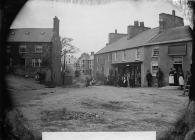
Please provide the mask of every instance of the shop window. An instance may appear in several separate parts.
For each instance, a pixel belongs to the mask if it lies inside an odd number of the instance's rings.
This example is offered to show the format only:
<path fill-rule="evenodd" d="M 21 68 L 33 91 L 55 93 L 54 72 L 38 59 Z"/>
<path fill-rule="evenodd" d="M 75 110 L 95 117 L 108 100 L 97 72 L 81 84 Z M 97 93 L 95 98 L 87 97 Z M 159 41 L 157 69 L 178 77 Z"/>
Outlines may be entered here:
<path fill-rule="evenodd" d="M 32 59 L 32 67 L 41 67 L 42 60 L 40 59 Z"/>
<path fill-rule="evenodd" d="M 42 60 L 41 59 L 37 59 L 38 65 L 38 67 L 41 67 Z"/>
<path fill-rule="evenodd" d="M 156 76 L 156 74 L 158 70 L 158 61 L 152 61 L 151 64 L 151 70 L 152 76 Z"/>
<path fill-rule="evenodd" d="M 159 57 L 159 47 L 154 47 L 152 51 L 152 57 Z"/>
<path fill-rule="evenodd" d="M 27 46 L 23 45 L 19 47 L 19 53 L 26 53 L 26 47 Z"/>
<path fill-rule="evenodd" d="M 41 46 L 35 46 L 35 53 L 42 53 L 44 51 L 42 49 L 44 48 Z"/>
<path fill-rule="evenodd" d="M 35 59 L 32 59 L 32 67 L 35 67 Z"/>

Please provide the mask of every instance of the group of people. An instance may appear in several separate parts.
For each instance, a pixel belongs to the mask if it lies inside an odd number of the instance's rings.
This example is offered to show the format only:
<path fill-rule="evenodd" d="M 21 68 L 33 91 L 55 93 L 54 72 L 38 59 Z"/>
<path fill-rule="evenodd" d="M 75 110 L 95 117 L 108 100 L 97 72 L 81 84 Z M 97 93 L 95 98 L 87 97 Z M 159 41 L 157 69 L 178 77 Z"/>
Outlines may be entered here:
<path fill-rule="evenodd" d="M 106 84 L 112 84 L 113 82 L 113 85 L 121 87 L 137 87 L 141 86 L 141 74 L 142 73 L 138 72 L 136 74 L 132 72 L 133 73 L 127 72 L 125 74 L 116 76 L 117 77 L 112 78 L 108 76 L 107 78 L 106 76 Z"/>
<path fill-rule="evenodd" d="M 87 77 L 86 77 L 85 81 L 85 85 L 86 87 L 95 85 L 95 80 L 92 76 L 91 78 Z"/>
<path fill-rule="evenodd" d="M 172 86 L 177 86 L 179 85 L 181 90 L 183 90 L 183 88 L 185 84 L 190 85 L 190 77 L 191 75 L 189 71 L 186 72 L 186 76 L 184 78 L 184 75 L 182 69 L 178 69 L 178 72 L 175 68 L 171 68 L 169 74 L 169 85 Z"/>
<path fill-rule="evenodd" d="M 158 70 L 156 73 L 156 78 L 158 87 L 162 87 L 163 85 L 163 73 L 159 67 Z M 146 75 L 147 84 L 148 82 L 148 87 L 151 87 L 152 85 L 152 79 L 153 81 L 152 75 L 148 69 Z"/>
<path fill-rule="evenodd" d="M 181 90 L 182 88 L 182 91 L 185 85 L 190 85 L 190 77 L 191 75 L 189 71 L 186 72 L 186 76 L 184 78 L 184 75 L 182 69 L 178 69 L 178 72 L 174 67 L 170 69 L 169 76 L 169 85 L 172 86 L 178 86 L 179 84 Z M 163 85 L 163 73 L 159 67 L 158 70 L 156 74 L 156 78 L 158 86 L 158 87 L 162 87 Z M 146 78 L 148 85 L 148 87 L 151 87 L 152 85 L 152 79 L 153 81 L 152 75 L 148 69 L 147 71 Z"/>

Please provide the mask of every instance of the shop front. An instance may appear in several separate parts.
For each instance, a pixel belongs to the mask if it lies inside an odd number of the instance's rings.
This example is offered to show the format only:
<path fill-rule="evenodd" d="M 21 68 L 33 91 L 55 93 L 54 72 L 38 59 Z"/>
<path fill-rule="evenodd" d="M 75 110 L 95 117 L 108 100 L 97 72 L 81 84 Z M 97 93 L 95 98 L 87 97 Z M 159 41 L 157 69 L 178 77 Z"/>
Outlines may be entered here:
<path fill-rule="evenodd" d="M 115 76 L 117 76 L 117 77 L 122 79 L 122 77 L 125 77 L 128 82 L 126 83 L 128 83 L 127 86 L 134 87 L 141 87 L 141 62 L 128 62 L 126 63 L 116 63 L 112 64 L 115 70 Z"/>

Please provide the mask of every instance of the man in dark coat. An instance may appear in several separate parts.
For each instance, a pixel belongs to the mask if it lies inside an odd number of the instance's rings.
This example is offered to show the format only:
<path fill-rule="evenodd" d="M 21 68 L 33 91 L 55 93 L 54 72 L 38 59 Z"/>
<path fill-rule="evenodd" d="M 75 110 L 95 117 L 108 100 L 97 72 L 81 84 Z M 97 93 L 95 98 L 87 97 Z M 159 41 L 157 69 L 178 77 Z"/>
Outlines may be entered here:
<path fill-rule="evenodd" d="M 163 73 L 159 67 L 157 72 L 156 75 L 156 76 L 158 83 L 158 87 L 162 87 L 163 75 Z"/>
<path fill-rule="evenodd" d="M 152 83 L 152 75 L 149 70 L 147 70 L 146 79 L 147 79 L 148 87 L 151 87 Z"/>

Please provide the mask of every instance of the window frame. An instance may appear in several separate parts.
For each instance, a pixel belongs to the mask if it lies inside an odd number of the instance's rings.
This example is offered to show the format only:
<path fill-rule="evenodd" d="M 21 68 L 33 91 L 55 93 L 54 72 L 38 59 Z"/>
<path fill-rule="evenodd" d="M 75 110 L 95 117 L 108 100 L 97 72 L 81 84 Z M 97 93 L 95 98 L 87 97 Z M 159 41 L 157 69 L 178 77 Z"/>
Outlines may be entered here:
<path fill-rule="evenodd" d="M 153 47 L 152 50 L 152 57 L 154 58 L 158 58 L 160 54 L 159 47 L 157 46 L 158 47 Z M 155 53 L 154 54 L 155 50 L 158 50 L 158 55 L 154 55 Z"/>
<path fill-rule="evenodd" d="M 27 53 L 27 46 L 25 45 L 20 45 L 19 48 L 19 52 L 20 54 L 25 53 Z M 25 49 L 25 51 L 21 51 L 21 49 Z"/>
<path fill-rule="evenodd" d="M 114 58 L 113 62 L 114 61 L 117 61 L 117 52 L 113 52 Z"/>
<path fill-rule="evenodd" d="M 141 58 L 141 49 L 140 48 L 136 48 L 135 56 L 135 60 L 140 60 Z"/>
<path fill-rule="evenodd" d="M 43 53 L 43 46 L 39 45 L 36 45 L 35 48 L 35 53 Z M 40 50 L 38 51 L 36 50 L 41 48 L 41 52 Z"/>
<path fill-rule="evenodd" d="M 122 61 L 126 61 L 126 55 L 125 51 L 126 50 L 122 51 Z"/>

